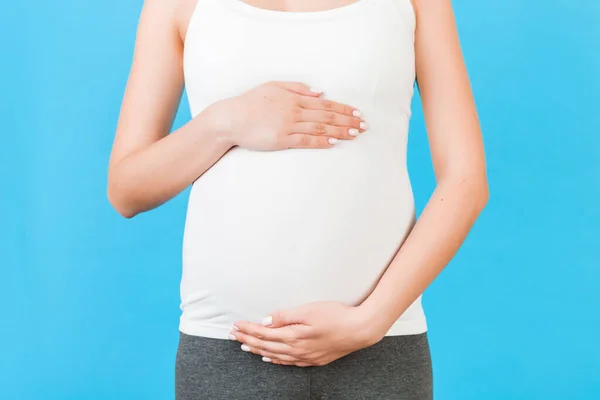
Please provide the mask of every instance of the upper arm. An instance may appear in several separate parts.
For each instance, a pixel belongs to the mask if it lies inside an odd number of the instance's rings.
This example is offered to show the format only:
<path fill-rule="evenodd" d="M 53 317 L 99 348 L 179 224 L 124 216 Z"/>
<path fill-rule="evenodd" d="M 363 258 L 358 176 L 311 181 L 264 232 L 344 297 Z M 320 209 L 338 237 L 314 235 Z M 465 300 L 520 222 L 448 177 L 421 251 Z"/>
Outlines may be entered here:
<path fill-rule="evenodd" d="M 183 87 L 183 44 L 177 28 L 175 1 L 163 0 L 145 0 L 138 26 L 133 60 L 121 107 L 111 158 L 111 166 L 133 153 L 166 136 L 170 131 L 179 103 Z"/>
<path fill-rule="evenodd" d="M 417 23 L 415 36 L 416 74 L 426 123 L 435 173 L 438 180 L 446 176 L 485 181 L 485 168 L 484 153 L 481 133 L 475 105 L 460 45 L 454 16 L 450 0 L 415 0 Z"/>

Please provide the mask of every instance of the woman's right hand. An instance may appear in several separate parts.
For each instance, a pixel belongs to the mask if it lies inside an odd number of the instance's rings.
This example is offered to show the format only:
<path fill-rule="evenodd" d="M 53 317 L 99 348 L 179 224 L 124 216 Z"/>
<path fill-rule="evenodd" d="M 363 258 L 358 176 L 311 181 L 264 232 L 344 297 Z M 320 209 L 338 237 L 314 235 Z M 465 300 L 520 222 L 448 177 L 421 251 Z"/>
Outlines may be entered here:
<path fill-rule="evenodd" d="M 367 129 L 367 125 L 360 117 L 360 111 L 350 106 L 321 98 L 319 92 L 315 92 L 305 85 L 297 82 L 269 82 L 252 89 L 239 96 L 220 101 L 212 105 L 208 110 L 215 124 L 216 132 L 232 146 L 239 146 L 248 149 L 266 151 L 294 148 L 328 148 L 333 146 L 337 140 L 351 140 Z"/>

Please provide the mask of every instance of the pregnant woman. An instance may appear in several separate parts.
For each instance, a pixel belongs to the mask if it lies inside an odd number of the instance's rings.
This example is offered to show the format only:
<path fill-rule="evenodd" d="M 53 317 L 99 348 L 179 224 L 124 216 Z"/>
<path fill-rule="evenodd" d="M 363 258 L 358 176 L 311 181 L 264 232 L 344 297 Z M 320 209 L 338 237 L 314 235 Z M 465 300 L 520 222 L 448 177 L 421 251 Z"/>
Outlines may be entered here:
<path fill-rule="evenodd" d="M 127 218 L 157 207 L 192 185 L 184 233 L 180 333 L 176 364 L 176 399 L 432 399 L 432 371 L 421 294 L 452 258 L 487 201 L 488 193 L 480 129 L 449 0 L 146 0 L 140 20 L 132 68 L 126 90 L 110 162 L 108 196 L 115 209 Z M 415 81 L 421 96 L 437 185 L 418 222 L 406 162 L 407 136 Z M 193 119 L 169 135 L 169 131 L 185 85 Z"/>

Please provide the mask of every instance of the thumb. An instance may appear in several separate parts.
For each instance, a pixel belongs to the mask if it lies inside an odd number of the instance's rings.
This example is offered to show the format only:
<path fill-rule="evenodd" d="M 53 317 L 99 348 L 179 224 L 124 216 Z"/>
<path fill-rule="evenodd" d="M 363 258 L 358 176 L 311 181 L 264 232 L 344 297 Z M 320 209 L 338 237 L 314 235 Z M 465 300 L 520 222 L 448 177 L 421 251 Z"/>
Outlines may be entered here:
<path fill-rule="evenodd" d="M 261 322 L 263 326 L 274 328 L 282 327 L 288 325 L 303 323 L 304 319 L 302 313 L 297 309 L 291 309 L 289 310 L 277 311 L 269 314 L 262 319 Z"/>
<path fill-rule="evenodd" d="M 304 84 L 299 82 L 294 82 L 276 81 L 272 83 L 282 88 L 300 95 L 303 95 L 313 97 L 317 97 L 321 96 L 322 92 L 316 89 L 310 87 Z"/>

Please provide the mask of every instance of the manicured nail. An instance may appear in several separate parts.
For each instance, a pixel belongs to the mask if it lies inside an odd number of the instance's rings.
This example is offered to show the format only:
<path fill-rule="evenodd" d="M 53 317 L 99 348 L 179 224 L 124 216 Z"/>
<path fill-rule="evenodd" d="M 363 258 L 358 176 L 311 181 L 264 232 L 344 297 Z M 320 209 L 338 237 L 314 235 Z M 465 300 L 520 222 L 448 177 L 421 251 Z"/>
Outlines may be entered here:
<path fill-rule="evenodd" d="M 239 331 L 240 329 L 235 325 L 233 325 L 233 329 L 236 331 Z"/>
<path fill-rule="evenodd" d="M 245 344 L 242 344 L 241 347 L 242 350 L 246 352 L 250 352 L 251 351 L 250 347 Z"/>
<path fill-rule="evenodd" d="M 350 128 L 352 129 L 349 129 L 349 135 L 353 136 L 357 136 L 359 134 L 359 130 L 354 128 Z"/>
<path fill-rule="evenodd" d="M 263 318 L 261 322 L 263 326 L 270 326 L 273 322 L 273 317 L 271 316 L 267 316 Z"/>
<path fill-rule="evenodd" d="M 262 357 L 262 360 L 265 362 L 272 362 L 272 359 L 267 357 Z"/>
<path fill-rule="evenodd" d="M 360 122 L 360 128 L 363 130 L 367 130 L 368 128 L 368 124 L 365 122 Z"/>
<path fill-rule="evenodd" d="M 234 335 L 230 333 L 228 336 L 230 340 L 237 340 L 237 339 Z"/>
<path fill-rule="evenodd" d="M 353 116 L 357 117 L 361 117 L 362 115 L 361 111 L 356 109 L 355 110 L 354 109 L 352 113 L 353 115 Z"/>
<path fill-rule="evenodd" d="M 321 91 L 314 88 L 310 88 L 310 91 L 314 93 L 322 93 Z"/>
<path fill-rule="evenodd" d="M 329 137 L 328 142 L 333 145 L 334 144 L 339 140 L 335 138 L 330 138 Z"/>

